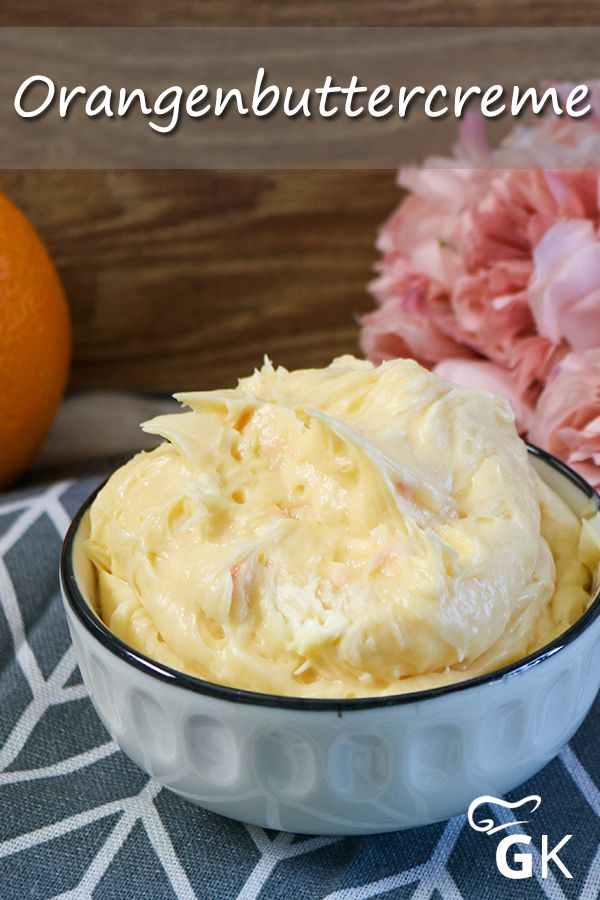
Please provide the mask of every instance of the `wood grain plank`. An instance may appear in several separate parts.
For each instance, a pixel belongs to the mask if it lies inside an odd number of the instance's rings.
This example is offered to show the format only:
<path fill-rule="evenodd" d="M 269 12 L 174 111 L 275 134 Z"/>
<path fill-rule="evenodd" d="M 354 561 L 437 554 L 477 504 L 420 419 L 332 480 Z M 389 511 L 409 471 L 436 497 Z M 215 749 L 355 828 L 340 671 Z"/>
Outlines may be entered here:
<path fill-rule="evenodd" d="M 0 187 L 25 209 L 47 242 L 61 272 L 73 311 L 75 346 L 71 386 L 77 388 L 115 387 L 166 390 L 234 384 L 238 376 L 251 371 L 265 353 L 286 366 L 322 365 L 339 353 L 358 351 L 356 315 L 371 305 L 365 286 L 371 276 L 376 229 L 398 199 L 393 172 L 293 171 L 243 173 L 159 172 L 26 172 L 0 173 Z"/>
<path fill-rule="evenodd" d="M 182 26 L 203 25 L 223 26 L 304 25 L 491 25 L 579 25 L 590 26 L 600 24 L 600 7 L 594 0 L 580 0 L 567 4 L 559 0 L 417 0 L 371 0 L 364 2 L 353 0 L 334 0 L 328 3 L 321 0 L 221 0 L 165 0 L 161 3 L 152 0 L 105 0 L 101 3 L 75 3 L 70 0 L 3 0 L 0 16 L 0 25 L 68 25 L 73 26 L 96 25 Z"/>

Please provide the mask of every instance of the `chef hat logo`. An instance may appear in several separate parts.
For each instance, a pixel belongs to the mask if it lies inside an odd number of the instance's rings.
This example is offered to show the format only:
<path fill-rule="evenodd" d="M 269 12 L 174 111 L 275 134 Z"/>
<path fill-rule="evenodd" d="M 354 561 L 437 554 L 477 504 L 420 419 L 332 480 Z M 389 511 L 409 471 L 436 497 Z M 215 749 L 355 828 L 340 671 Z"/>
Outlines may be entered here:
<path fill-rule="evenodd" d="M 510 827 L 527 823 L 529 819 L 518 820 L 512 817 L 501 816 L 497 817 L 506 819 L 498 823 L 492 818 L 475 818 L 477 811 L 481 806 L 496 807 L 507 810 L 512 810 L 529 806 L 528 813 L 534 813 L 541 804 L 541 797 L 537 795 L 530 795 L 518 801 L 511 802 L 489 795 L 483 795 L 473 800 L 469 807 L 467 816 L 470 827 L 489 836 Z"/>

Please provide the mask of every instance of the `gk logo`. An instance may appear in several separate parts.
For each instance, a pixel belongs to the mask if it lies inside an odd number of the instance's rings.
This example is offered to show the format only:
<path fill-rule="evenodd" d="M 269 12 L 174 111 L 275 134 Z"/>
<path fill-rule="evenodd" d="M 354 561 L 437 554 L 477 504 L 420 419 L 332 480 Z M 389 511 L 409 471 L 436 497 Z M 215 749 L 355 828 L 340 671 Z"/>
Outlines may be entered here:
<path fill-rule="evenodd" d="M 509 835 L 500 840 L 496 850 L 496 866 L 503 876 L 512 880 L 530 878 L 533 873 L 533 855 L 531 851 L 516 852 L 511 848 L 531 845 L 531 837 L 523 833 Z M 493 819 L 482 819 L 476 822 L 474 815 L 478 807 L 484 804 L 494 805 L 506 809 L 515 809 L 531 803 L 530 813 L 536 811 L 542 802 L 538 795 L 532 795 L 513 803 L 491 796 L 484 795 L 477 798 L 470 804 L 468 811 L 468 823 L 474 830 L 485 833 L 489 836 L 509 827 L 524 824 L 529 820 L 511 820 L 495 824 Z M 573 836 L 567 834 L 550 850 L 548 835 L 543 833 L 541 841 L 541 878 L 548 878 L 549 862 L 553 862 L 566 878 L 573 878 L 570 872 L 559 856 L 559 852 Z M 509 853 L 512 854 L 509 863 Z"/>

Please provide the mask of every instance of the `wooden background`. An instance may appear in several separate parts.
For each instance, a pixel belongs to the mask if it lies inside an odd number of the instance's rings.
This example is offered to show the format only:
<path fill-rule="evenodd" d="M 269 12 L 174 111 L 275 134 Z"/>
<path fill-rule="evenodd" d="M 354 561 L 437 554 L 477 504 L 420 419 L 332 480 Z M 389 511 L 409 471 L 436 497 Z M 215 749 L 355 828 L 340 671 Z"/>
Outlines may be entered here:
<path fill-rule="evenodd" d="M 265 352 L 287 366 L 323 364 L 336 354 L 357 351 L 356 315 L 371 307 L 365 286 L 371 276 L 376 228 L 398 201 L 393 172 L 296 171 L 292 172 L 30 172 L 0 172 L 0 187 L 23 207 L 44 237 L 61 271 L 72 308 L 74 331 L 73 388 L 137 388 L 156 391 L 229 385 L 259 362 Z M 600 25 L 600 4 L 585 1 L 566 6 L 561 0 L 470 0 L 431 0 L 318 2 L 314 0 L 139 0 L 74 3 L 70 0 L 1 0 L 0 25 Z"/>

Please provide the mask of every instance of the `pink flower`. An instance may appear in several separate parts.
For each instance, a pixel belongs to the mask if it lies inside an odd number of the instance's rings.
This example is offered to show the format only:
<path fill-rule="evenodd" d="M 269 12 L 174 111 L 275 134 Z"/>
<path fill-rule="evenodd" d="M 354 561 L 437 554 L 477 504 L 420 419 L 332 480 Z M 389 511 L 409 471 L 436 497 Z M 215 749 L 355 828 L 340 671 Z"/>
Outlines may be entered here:
<path fill-rule="evenodd" d="M 534 271 L 529 288 L 529 298 L 539 333 L 556 345 L 565 340 L 574 350 L 583 350 L 600 346 L 600 241 L 596 224 L 583 218 L 558 223 L 548 231 L 534 250 Z"/>
<path fill-rule="evenodd" d="M 489 391 L 502 397 L 510 402 L 515 413 L 516 423 L 518 429 L 522 434 L 528 431 L 533 419 L 533 407 L 521 397 L 518 386 L 508 370 L 491 362 L 480 360 L 446 359 L 436 365 L 434 370 L 437 375 L 460 386 Z"/>
<path fill-rule="evenodd" d="M 466 236 L 467 242 L 468 264 L 471 268 L 499 260 L 520 259 L 531 264 L 532 249 L 556 222 L 569 218 L 593 218 L 598 216 L 598 201 L 599 179 L 597 170 L 575 171 L 556 171 L 536 169 L 503 170 L 493 176 L 472 205 Z"/>
<path fill-rule="evenodd" d="M 520 432 L 541 434 L 535 406 L 541 394 L 540 415 L 548 416 L 549 396 L 553 410 L 573 360 L 585 351 L 600 347 L 600 114 L 577 120 L 544 115 L 532 125 L 517 125 L 498 147 L 489 146 L 482 118 L 468 114 L 461 123 L 460 140 L 452 159 L 430 158 L 423 166 L 401 169 L 397 182 L 407 193 L 380 232 L 378 276 L 370 287 L 377 308 L 362 318 L 362 346 L 367 356 L 377 362 L 394 356 L 412 356 L 458 384 L 495 391 L 512 402 Z M 570 448 L 566 437 L 561 449 L 578 467 L 600 465 L 598 450 L 589 451 L 590 433 L 596 440 L 596 421 L 581 431 L 579 449 Z M 591 85 L 596 112 L 600 106 L 600 82 Z M 563 103 L 572 86 L 565 84 L 556 86 Z"/>
<path fill-rule="evenodd" d="M 563 359 L 541 395 L 529 435 L 531 441 L 548 450 L 565 461 L 574 468 L 595 487 L 600 487 L 600 347 L 570 354 Z"/>
<path fill-rule="evenodd" d="M 535 248 L 562 217 L 572 214 L 598 216 L 598 172 L 553 173 L 534 170 L 476 171 L 471 178 L 468 170 L 444 171 L 422 169 L 401 172 L 401 183 L 420 193 L 409 195 L 382 228 L 377 245 L 384 256 L 378 266 L 379 276 L 370 286 L 380 308 L 363 318 L 362 350 L 375 361 L 405 352 L 430 366 L 447 357 L 483 356 L 511 370 L 527 403 L 539 392 L 562 343 L 538 329 L 530 295 L 530 284 L 537 284 Z M 567 343 L 559 352 L 563 355 L 569 348 Z"/>
<path fill-rule="evenodd" d="M 363 328 L 361 340 L 363 349 L 368 358 L 378 363 L 386 359 L 409 356 L 428 366 L 448 356 L 471 356 L 470 351 L 452 339 L 448 332 L 436 324 L 436 308 L 441 307 L 439 318 L 443 319 L 445 302 L 443 295 L 433 281 L 413 272 L 403 258 L 399 257 L 388 266 L 384 276 L 372 286 L 372 290 L 381 294 L 380 308 L 362 319 Z"/>

